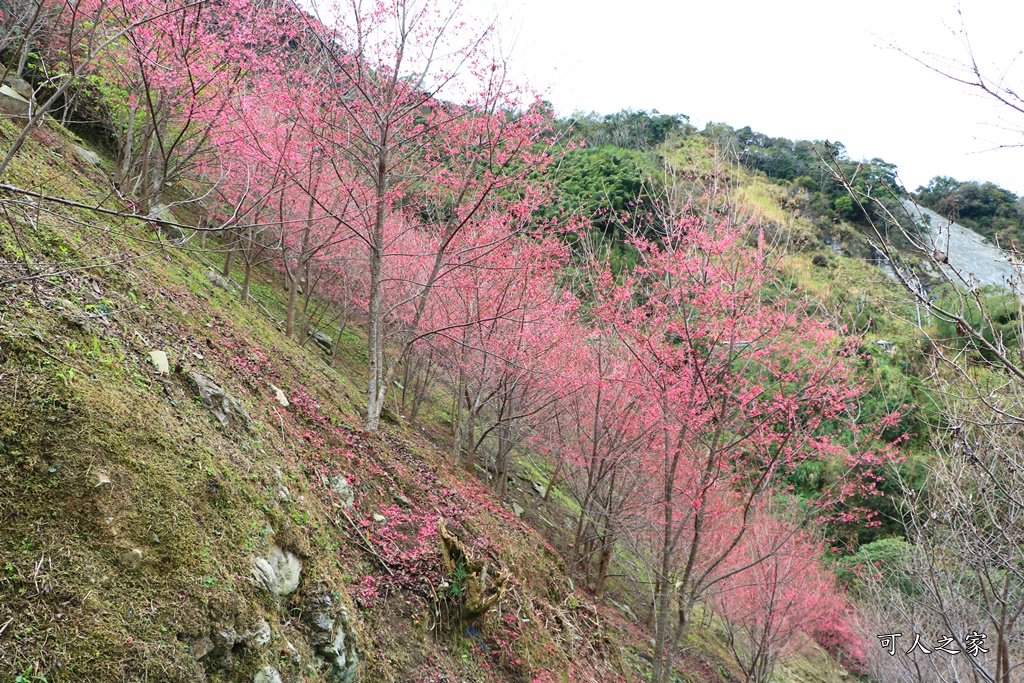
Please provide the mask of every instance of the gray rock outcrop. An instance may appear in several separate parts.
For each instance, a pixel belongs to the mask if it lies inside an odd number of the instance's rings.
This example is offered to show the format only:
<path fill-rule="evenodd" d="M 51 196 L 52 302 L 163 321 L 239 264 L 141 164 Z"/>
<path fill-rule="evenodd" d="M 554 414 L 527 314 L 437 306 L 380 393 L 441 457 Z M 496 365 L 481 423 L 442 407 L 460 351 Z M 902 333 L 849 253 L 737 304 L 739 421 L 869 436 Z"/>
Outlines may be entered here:
<path fill-rule="evenodd" d="M 1020 282 L 1021 272 L 1010 260 L 1006 252 L 993 245 L 984 237 L 971 229 L 954 222 L 929 209 L 916 205 L 908 200 L 904 200 L 904 206 L 918 225 L 924 228 L 929 238 L 928 243 L 938 256 L 937 260 L 947 262 L 941 266 L 957 282 L 957 277 L 952 274 L 953 269 L 980 285 L 1005 285 Z"/>
<path fill-rule="evenodd" d="M 29 100 L 25 98 L 9 85 L 0 85 L 0 111 L 12 117 L 19 118 L 27 118 L 29 115 L 31 104 Z"/>
<path fill-rule="evenodd" d="M 329 679 L 343 683 L 353 683 L 357 678 L 360 660 L 354 631 L 348 611 L 328 594 L 321 594 L 309 603 L 305 618 L 312 632 L 310 643 L 318 657 L 331 665 Z"/>
<path fill-rule="evenodd" d="M 191 371 L 189 376 L 203 406 L 212 412 L 222 426 L 226 428 L 232 427 L 250 429 L 251 425 L 251 419 L 244 407 L 235 399 L 209 378 L 196 371 Z"/>
<path fill-rule="evenodd" d="M 243 649 L 258 651 L 266 647 L 271 641 L 272 631 L 268 622 L 263 618 L 247 623 L 230 618 L 226 621 L 213 624 L 208 634 L 202 634 L 193 641 L 190 647 L 192 655 L 197 661 L 209 656 L 222 666 L 227 667 L 233 664 L 235 656 Z"/>
<path fill-rule="evenodd" d="M 169 240 L 176 242 L 181 242 L 184 238 L 184 233 L 177 225 L 177 219 L 169 207 L 163 204 L 157 204 L 153 208 L 148 217 L 156 226 L 159 233 Z"/>
<path fill-rule="evenodd" d="M 277 669 L 271 665 L 267 665 L 260 670 L 255 676 L 252 683 L 282 683 L 282 679 L 281 675 Z"/>
<path fill-rule="evenodd" d="M 86 148 L 79 145 L 73 145 L 72 152 L 76 159 L 85 165 L 94 166 L 99 166 L 101 162 L 100 156 L 94 152 Z"/>
<path fill-rule="evenodd" d="M 273 596 L 287 596 L 294 592 L 298 587 L 301 577 L 302 563 L 293 553 L 286 551 L 275 545 L 270 548 L 267 558 L 257 558 L 254 562 L 254 573 L 256 577 Z"/>
<path fill-rule="evenodd" d="M 219 273 L 211 269 L 206 272 L 207 278 L 211 284 L 227 291 L 231 289 L 230 281 Z"/>
<path fill-rule="evenodd" d="M 333 348 L 333 339 L 330 337 L 316 330 L 311 330 L 309 334 L 313 339 L 325 352 L 330 353 Z"/>
<path fill-rule="evenodd" d="M 31 101 L 34 96 L 34 89 L 28 82 L 23 79 L 10 75 L 3 79 L 3 85 L 6 85 L 13 89 L 16 93 L 26 100 Z"/>
<path fill-rule="evenodd" d="M 331 490 L 338 495 L 341 506 L 347 509 L 352 507 L 354 503 L 354 492 L 350 484 L 344 476 L 338 475 L 330 479 L 330 484 Z"/>

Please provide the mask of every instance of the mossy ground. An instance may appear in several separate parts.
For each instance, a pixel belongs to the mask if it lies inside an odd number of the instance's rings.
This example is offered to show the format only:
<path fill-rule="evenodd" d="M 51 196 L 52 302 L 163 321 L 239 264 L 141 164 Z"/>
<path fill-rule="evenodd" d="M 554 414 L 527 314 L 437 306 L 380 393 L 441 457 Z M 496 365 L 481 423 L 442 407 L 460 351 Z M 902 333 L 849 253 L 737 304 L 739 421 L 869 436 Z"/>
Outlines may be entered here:
<path fill-rule="evenodd" d="M 302 615 L 311 594 L 328 592 L 358 615 L 363 681 L 513 681 L 642 680 L 648 635 L 574 584 L 564 556 L 566 533 L 558 523 L 573 511 L 571 498 L 558 488 L 543 505 L 522 490 L 512 494 L 529 509 L 520 520 L 476 478 L 452 466 L 445 446 L 446 408 L 440 401 L 425 407 L 419 425 L 391 424 L 372 436 L 359 431 L 365 360 L 362 332 L 350 325 L 332 364 L 315 345 L 286 340 L 279 328 L 284 302 L 273 273 L 257 271 L 250 304 L 210 284 L 204 272 L 219 256 L 169 246 L 142 224 L 6 195 L 0 218 L 0 371 L 0 679 L 20 681 L 251 681 L 258 668 L 272 663 L 291 681 L 323 679 L 328 670 L 312 656 Z M 512 585 L 504 601 L 468 633 L 432 633 L 428 627 L 441 580 L 436 524 L 442 516 L 489 563 L 512 570 Z M 115 206 L 105 168 L 86 168 L 71 155 L 72 136 L 57 126 L 36 131 L 5 182 L 77 201 Z M 275 600 L 253 579 L 252 562 L 273 544 L 293 552 L 305 562 L 299 592 Z M 273 636 L 267 647 L 238 647 L 230 661 L 195 658 L 195 640 L 218 623 L 245 630 L 262 618 L 270 624 Z M 193 370 L 208 375 L 241 402 L 252 417 L 252 429 L 223 429 L 192 393 L 187 376 Z M 712 629 L 694 634 L 694 649 L 682 657 L 682 681 L 733 675 Z M 611 587 L 616 598 L 635 602 L 643 593 L 625 569 Z M 353 509 L 344 511 L 330 481 L 343 474 L 356 493 Z M 173 371 L 161 376 L 147 356 L 153 349 L 166 351 Z M 523 468 L 524 481 L 550 476 L 539 464 Z M 271 385 L 281 388 L 292 402 L 286 409 L 277 404 Z M 0 122 L 0 142 L 15 135 L 10 122 Z"/>

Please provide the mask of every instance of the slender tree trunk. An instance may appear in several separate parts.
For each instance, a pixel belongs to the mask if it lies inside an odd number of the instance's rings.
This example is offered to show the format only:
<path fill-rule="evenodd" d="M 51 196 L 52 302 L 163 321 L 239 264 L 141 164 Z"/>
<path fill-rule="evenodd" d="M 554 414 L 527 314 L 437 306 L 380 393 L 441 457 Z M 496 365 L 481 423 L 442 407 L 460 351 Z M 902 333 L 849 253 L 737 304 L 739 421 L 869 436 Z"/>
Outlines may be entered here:
<path fill-rule="evenodd" d="M 335 364 L 339 355 L 340 351 L 342 336 L 347 327 L 348 321 L 348 314 L 346 313 L 341 325 L 337 327 L 337 335 L 333 344 L 330 358 L 332 367 Z"/>
<path fill-rule="evenodd" d="M 563 461 L 560 457 L 555 470 L 549 479 L 542 498 L 542 502 L 548 502 L 553 487 L 556 483 L 563 467 Z"/>
<path fill-rule="evenodd" d="M 153 167 L 151 173 L 151 181 L 149 190 L 147 194 L 149 206 L 153 207 L 162 203 L 162 195 L 166 185 L 169 159 L 165 158 L 160 142 L 166 138 L 166 128 L 167 124 L 166 117 L 161 116 L 159 121 L 154 125 L 153 158 Z M 158 111 L 162 107 L 158 106 Z"/>
<path fill-rule="evenodd" d="M 153 131 L 151 120 L 147 118 L 146 126 L 144 130 L 142 150 L 143 155 L 140 176 L 139 202 L 138 213 L 144 216 L 149 215 L 150 205 L 149 199 L 150 165 L 150 160 L 152 155 L 151 146 Z"/>
<path fill-rule="evenodd" d="M 252 264 L 250 259 L 244 259 L 244 277 L 240 297 L 243 303 L 248 301 L 250 296 L 250 286 L 252 269 Z"/>
<path fill-rule="evenodd" d="M 672 489 L 673 481 L 668 472 L 664 475 L 662 498 L 663 525 L 661 542 L 659 576 L 660 588 L 655 603 L 655 640 L 652 670 L 652 683 L 668 683 L 671 670 L 671 653 L 669 649 L 670 609 L 672 587 L 670 579 L 672 567 L 672 548 L 673 512 L 672 507 L 673 493 Z M 666 461 L 670 460 L 670 437 L 666 431 L 663 446 L 666 450 Z"/>
<path fill-rule="evenodd" d="M 454 403 L 452 410 L 452 437 L 453 441 L 452 452 L 452 462 L 457 464 L 461 459 L 463 436 L 463 424 L 462 420 L 463 404 L 463 398 L 467 392 L 467 381 L 465 372 L 460 368 L 456 387 Z"/>
<path fill-rule="evenodd" d="M 600 541 L 601 545 L 601 551 L 599 561 L 598 572 L 595 585 L 595 593 L 598 600 L 602 599 L 608 574 L 609 565 L 615 541 L 615 537 L 606 532 L 602 537 Z"/>
<path fill-rule="evenodd" d="M 298 285 L 302 280 L 302 273 L 303 265 L 306 260 L 315 206 L 315 201 L 311 196 L 307 212 L 307 220 L 304 227 L 300 250 L 299 259 L 294 269 L 289 268 L 287 264 L 287 254 L 282 239 L 282 259 L 284 263 L 289 287 L 289 297 L 286 312 L 286 326 L 285 333 L 288 338 L 292 338 L 294 334 L 295 315 L 297 305 Z M 302 334 L 299 341 L 304 343 L 306 336 Z M 308 332 L 308 328 L 304 326 L 303 330 Z"/>
<path fill-rule="evenodd" d="M 510 458 L 510 454 L 512 446 L 511 431 L 510 426 L 503 426 L 498 428 L 498 442 L 496 460 L 496 480 L 494 490 L 498 496 L 505 496 L 508 491 L 508 485 Z"/>
<path fill-rule="evenodd" d="M 312 255 L 307 253 L 308 245 L 308 234 L 303 243 L 303 252 L 308 255 L 303 256 L 300 274 L 303 292 L 302 326 L 300 332 L 300 338 L 304 340 L 310 335 L 312 327 L 312 321 L 317 311 L 315 304 L 311 313 L 309 304 L 312 298 L 312 289 L 314 285 L 310 270 L 310 260 Z"/>
<path fill-rule="evenodd" d="M 575 549 L 574 554 L 577 562 L 582 561 L 583 557 L 584 530 L 589 513 L 590 501 L 592 493 L 589 486 L 583 500 L 577 522 L 574 538 L 574 545 Z"/>
<path fill-rule="evenodd" d="M 134 145 L 135 125 L 138 109 L 138 105 L 134 105 L 129 108 L 128 116 L 127 129 L 121 149 L 121 158 L 117 173 L 116 184 L 121 190 L 125 190 L 127 184 L 131 175 L 131 171 L 134 160 Z"/>
<path fill-rule="evenodd" d="M 286 275 L 288 282 L 288 288 L 289 296 L 287 306 L 285 325 L 285 334 L 287 338 L 292 339 L 294 332 L 294 324 L 298 286 L 293 271 L 286 268 Z"/>
<path fill-rule="evenodd" d="M 464 436 L 468 444 L 464 464 L 465 469 L 470 473 L 474 472 L 477 449 L 478 444 L 475 436 L 476 426 L 475 426 L 477 410 L 476 406 L 468 406 L 466 413 L 466 424 Z M 467 404 L 470 398 L 467 394 Z"/>
<path fill-rule="evenodd" d="M 660 595 L 662 582 L 660 578 L 655 580 L 654 589 L 651 596 L 651 599 L 648 605 L 647 613 L 645 619 L 646 626 L 653 626 L 655 622 L 656 607 L 658 596 Z"/>
<path fill-rule="evenodd" d="M 430 384 L 431 377 L 434 368 L 432 355 L 428 355 L 423 373 L 417 376 L 413 396 L 413 403 L 410 415 L 410 421 L 415 422 L 422 405 L 426 398 Z"/>
<path fill-rule="evenodd" d="M 412 358 L 406 360 L 403 364 L 402 382 L 400 404 L 400 408 L 403 413 L 406 411 L 407 395 L 409 391 L 411 372 Z"/>
<path fill-rule="evenodd" d="M 223 268 L 221 274 L 225 277 L 229 277 L 232 269 L 235 256 L 237 237 L 236 229 L 231 229 L 227 234 L 227 251 Z"/>
<path fill-rule="evenodd" d="M 376 239 L 370 255 L 370 274 L 371 278 L 368 307 L 368 351 L 369 375 L 367 393 L 367 410 L 366 427 L 367 431 L 376 431 L 379 427 L 380 416 L 382 407 L 383 351 L 381 347 L 383 343 L 381 312 L 382 295 L 381 287 L 383 236 L 380 234 L 380 239 Z"/>
<path fill-rule="evenodd" d="M 372 432 L 378 430 L 386 389 L 384 362 L 382 307 L 382 290 L 384 235 L 387 217 L 386 198 L 388 178 L 387 136 L 385 132 L 381 141 L 378 155 L 375 181 L 376 189 L 376 199 L 375 218 L 372 243 L 370 249 L 370 280 L 368 310 L 368 346 L 369 376 L 367 392 L 367 407 L 366 430 Z"/>
<path fill-rule="evenodd" d="M 33 19 L 33 23 L 27 36 L 23 39 L 18 61 L 15 71 L 15 77 L 19 78 L 23 78 L 26 64 L 35 35 L 34 27 L 35 22 Z M 41 5 L 42 0 L 39 0 Z"/>

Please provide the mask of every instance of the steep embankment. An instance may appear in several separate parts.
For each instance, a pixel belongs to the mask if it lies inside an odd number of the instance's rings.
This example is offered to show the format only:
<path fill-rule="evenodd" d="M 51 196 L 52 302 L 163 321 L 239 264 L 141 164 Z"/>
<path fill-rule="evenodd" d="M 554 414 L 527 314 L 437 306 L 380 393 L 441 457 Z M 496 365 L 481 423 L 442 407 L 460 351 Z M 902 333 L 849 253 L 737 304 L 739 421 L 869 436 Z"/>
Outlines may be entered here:
<path fill-rule="evenodd" d="M 623 621 L 573 593 L 561 559 L 548 543 L 489 495 L 486 487 L 455 469 L 418 432 L 394 426 L 375 436 L 361 433 L 356 409 L 364 368 L 358 335 L 348 337 L 341 369 L 330 368 L 314 344 L 304 347 L 285 339 L 261 304 L 245 305 L 185 249 L 169 249 L 143 225 L 20 196 L 5 195 L 0 222 L 0 576 L 0 679 L 24 681 L 307 681 L 527 680 L 544 670 L 572 678 L 572 668 L 613 676 L 626 667 L 624 650 L 640 638 Z M 32 138 L 8 177 L 10 183 L 89 204 L 107 198 L 105 168 L 91 166 L 65 131 L 47 126 Z M 466 637 L 458 627 L 458 612 L 476 598 L 476 590 L 502 597 Z M 470 554 L 454 577 L 442 562 L 439 526 L 442 519 Z M 0 121 L 0 138 L 14 136 L 12 125 Z M 476 559 L 490 571 L 472 574 Z"/>
<path fill-rule="evenodd" d="M 422 429 L 391 423 L 379 434 L 363 434 L 358 410 L 365 373 L 364 343 L 357 332 L 348 332 L 334 368 L 314 344 L 300 345 L 281 335 L 275 290 L 258 281 L 253 287 L 264 303 L 244 303 L 189 247 L 168 248 L 148 225 L 15 194 L 0 197 L 0 678 L 19 681 L 364 681 L 534 681 L 641 680 L 648 637 L 639 626 L 577 588 L 557 547 L 563 534 L 549 519 L 561 520 L 572 511 L 531 497 L 529 480 L 513 495 L 526 509 L 523 519 L 479 481 L 456 468 L 427 435 L 441 433 L 443 406 L 432 406 Z M 12 184 L 90 205 L 109 200 L 106 163 L 83 151 L 65 130 L 49 125 L 35 133 L 6 178 Z M 690 681 L 729 679 L 728 649 L 711 619 L 681 659 Z M 786 681 L 839 681 L 847 674 L 814 645 L 809 656 L 787 666 Z M 495 606 L 467 625 L 462 617 L 487 602 Z M 187 205 L 175 211 L 182 223 L 199 220 Z M 0 122 L 0 141 L 16 134 L 10 123 Z M 625 577 L 622 589 L 644 594 Z"/>
<path fill-rule="evenodd" d="M 966 277 L 971 276 L 981 285 L 1003 285 L 1019 279 L 1018 269 L 1010 261 L 1005 251 L 993 245 L 982 235 L 910 200 L 904 200 L 903 204 L 910 215 L 917 223 L 926 229 L 935 250 L 948 258 L 948 266 L 944 266 L 950 275 L 955 270 Z"/>

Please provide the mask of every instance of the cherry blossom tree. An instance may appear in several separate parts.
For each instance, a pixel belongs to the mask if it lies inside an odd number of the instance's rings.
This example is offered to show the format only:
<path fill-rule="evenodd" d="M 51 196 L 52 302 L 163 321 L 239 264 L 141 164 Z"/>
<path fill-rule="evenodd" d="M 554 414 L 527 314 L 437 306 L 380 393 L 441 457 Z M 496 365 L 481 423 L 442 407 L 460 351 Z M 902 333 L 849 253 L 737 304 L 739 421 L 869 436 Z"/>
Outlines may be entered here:
<path fill-rule="evenodd" d="M 860 391 L 847 359 L 850 347 L 823 323 L 805 318 L 775 280 L 776 267 L 763 243 L 746 249 L 743 230 L 727 221 L 709 225 L 699 216 L 684 214 L 658 243 L 636 240 L 640 260 L 634 271 L 616 281 L 608 271 L 594 312 L 603 327 L 614 330 L 632 357 L 630 375 L 636 380 L 651 435 L 640 464 L 653 482 L 645 531 L 632 539 L 634 550 L 645 562 L 651 580 L 655 647 L 652 682 L 668 682 L 676 649 L 688 626 L 693 608 L 710 589 L 744 568 L 728 566 L 763 502 L 772 496 L 786 494 L 785 476 L 809 458 L 842 463 L 846 472 L 817 504 L 822 505 L 873 491 L 872 469 L 882 464 L 887 454 L 862 446 L 849 449 L 835 438 L 840 432 L 858 433 L 850 408 Z"/>
<path fill-rule="evenodd" d="M 559 398 L 552 417 L 546 421 L 534 444 L 557 458 L 556 471 L 565 470 L 564 484 L 580 506 L 573 542 L 575 561 L 583 566 L 586 578 L 600 597 L 603 593 L 614 548 L 633 518 L 638 515 L 642 492 L 649 482 L 644 469 L 635 467 L 649 443 L 649 431 L 642 417 L 644 404 L 630 375 L 631 363 L 625 347 L 611 334 L 594 331 L 586 335 L 578 333 L 573 341 L 577 349 L 571 363 L 563 364 L 555 379 L 559 384 Z"/>
<path fill-rule="evenodd" d="M 339 98 L 335 128 L 345 132 L 344 144 L 334 144 L 330 159 L 352 205 L 345 216 L 337 216 L 366 253 L 368 284 L 367 316 L 369 368 L 366 428 L 377 430 L 386 394 L 403 359 L 430 332 L 422 327 L 433 291 L 440 282 L 527 226 L 538 195 L 525 187 L 528 176 L 546 163 L 544 148 L 536 146 L 543 129 L 540 113 L 522 109 L 521 93 L 507 81 L 503 62 L 490 52 L 491 26 L 473 27 L 465 23 L 459 3 L 378 0 L 366 5 L 355 3 L 332 10 L 334 32 L 315 31 L 329 57 L 346 96 Z M 398 252 L 395 247 L 409 231 L 421 233 L 422 253 Z M 408 278 L 404 262 L 425 259 L 427 267 L 418 279 Z M 473 229 L 482 223 L 494 226 L 494 217 L 504 217 L 504 224 L 498 232 Z"/>
<path fill-rule="evenodd" d="M 444 360 L 444 366 L 452 379 L 455 402 L 453 430 L 454 457 L 472 472 L 481 447 L 489 438 L 495 442 L 493 457 L 495 489 L 504 493 L 512 449 L 528 437 L 556 393 L 549 368 L 573 323 L 574 300 L 556 287 L 556 276 L 563 264 L 563 250 L 551 237 L 509 240 L 478 259 L 472 268 L 466 268 L 439 290 L 430 325 L 439 331 L 435 343 Z"/>
<path fill-rule="evenodd" d="M 843 648 L 855 657 L 863 657 L 865 652 L 864 640 L 851 626 L 853 608 L 842 596 L 834 575 L 822 566 L 825 548 L 805 531 L 781 520 L 778 511 L 764 511 L 753 518 L 737 550 L 727 561 L 727 566 L 742 569 L 729 575 L 716 588 L 712 604 L 725 625 L 729 647 L 746 680 L 751 683 L 767 683 L 772 677 L 775 666 L 799 651 L 807 635 L 843 633 L 846 637 Z"/>

